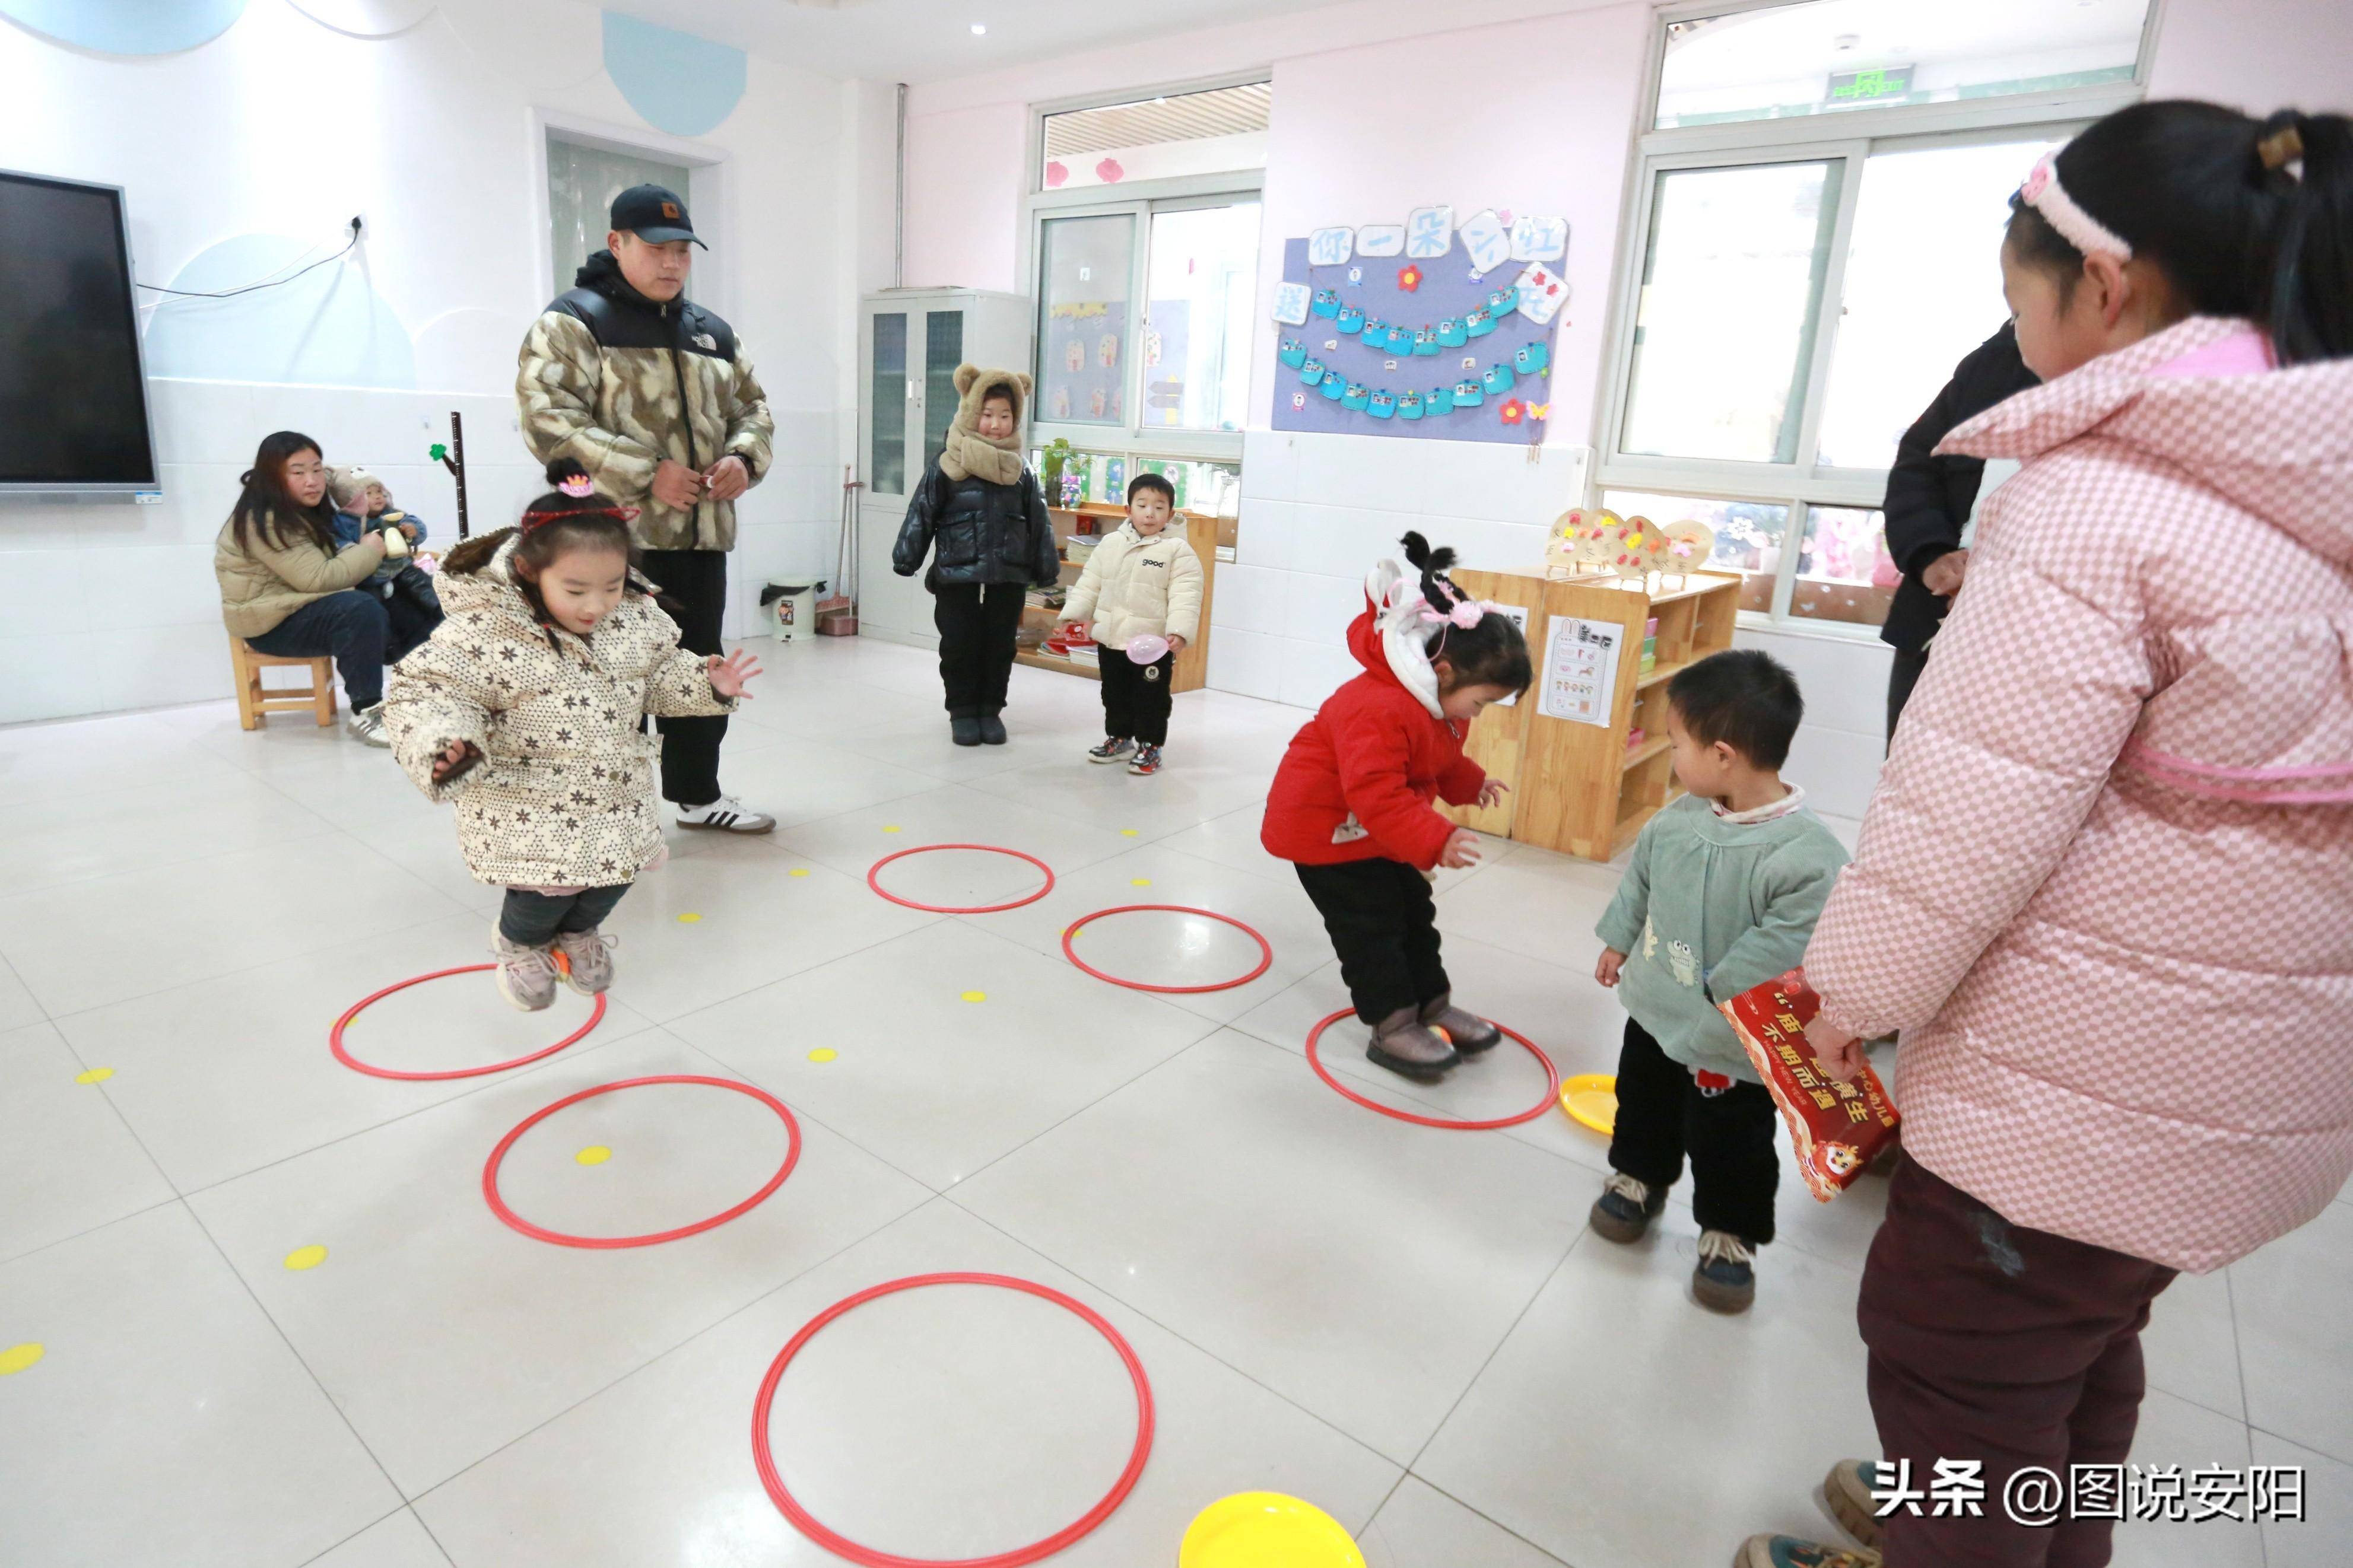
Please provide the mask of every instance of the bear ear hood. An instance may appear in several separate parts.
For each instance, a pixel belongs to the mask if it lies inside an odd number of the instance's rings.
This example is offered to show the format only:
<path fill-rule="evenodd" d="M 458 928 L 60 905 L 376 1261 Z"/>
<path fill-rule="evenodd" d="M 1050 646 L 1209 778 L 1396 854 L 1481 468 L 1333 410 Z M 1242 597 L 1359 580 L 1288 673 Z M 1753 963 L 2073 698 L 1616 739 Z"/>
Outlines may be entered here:
<path fill-rule="evenodd" d="M 961 398 L 950 426 L 940 460 L 942 473 L 952 481 L 974 476 L 993 483 L 1010 484 L 1018 481 L 1022 470 L 1023 423 L 1029 398 L 1032 379 L 1026 374 L 965 363 L 958 366 L 952 378 Z M 1014 430 L 1009 436 L 992 440 L 978 434 L 978 420 L 983 405 L 996 393 L 1008 396 L 1013 405 Z"/>

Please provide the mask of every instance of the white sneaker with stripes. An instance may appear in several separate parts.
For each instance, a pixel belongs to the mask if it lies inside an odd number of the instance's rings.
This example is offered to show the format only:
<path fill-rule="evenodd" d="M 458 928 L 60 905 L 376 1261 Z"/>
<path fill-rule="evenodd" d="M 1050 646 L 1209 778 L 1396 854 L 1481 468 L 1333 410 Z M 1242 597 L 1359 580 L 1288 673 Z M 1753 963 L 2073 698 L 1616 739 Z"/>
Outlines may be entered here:
<path fill-rule="evenodd" d="M 678 806 L 678 820 L 681 826 L 688 829 L 712 830 L 751 835 L 765 834 L 773 831 L 776 822 L 774 816 L 749 809 L 733 797 L 723 795 L 716 801 L 700 807 Z"/>

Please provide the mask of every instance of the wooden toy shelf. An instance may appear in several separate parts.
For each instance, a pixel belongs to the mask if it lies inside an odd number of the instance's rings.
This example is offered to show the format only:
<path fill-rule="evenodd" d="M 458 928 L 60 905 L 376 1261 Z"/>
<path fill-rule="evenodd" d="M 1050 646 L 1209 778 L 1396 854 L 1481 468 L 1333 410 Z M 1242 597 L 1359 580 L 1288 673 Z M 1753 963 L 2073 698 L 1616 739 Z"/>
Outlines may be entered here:
<path fill-rule="evenodd" d="M 1467 826 L 1598 861 L 1608 861 L 1629 847 L 1649 818 L 1683 792 L 1673 778 L 1666 719 L 1666 684 L 1689 664 L 1730 646 L 1740 604 L 1741 578 L 1715 574 L 1650 578 L 1641 586 L 1601 577 L 1549 577 L 1540 566 L 1498 572 L 1458 570 L 1451 574 L 1460 586 L 1481 599 L 1524 609 L 1536 684 L 1513 707 L 1490 707 L 1472 727 L 1465 750 L 1487 773 L 1512 786 L 1495 807 L 1442 808 L 1450 818 Z M 1606 623 L 1620 628 L 1615 687 L 1606 725 L 1556 718 L 1540 711 L 1551 621 L 1556 616 Z M 1655 664 L 1646 672 L 1640 664 L 1646 624 L 1657 619 Z M 1629 737 L 1639 727 L 1644 738 L 1630 747 Z"/>
<path fill-rule="evenodd" d="M 1205 687 L 1217 554 L 1221 526 L 1230 532 L 1235 521 L 1187 510 L 1177 514 L 1171 526 L 1181 524 L 1202 569 L 1201 602 L 1197 635 L 1176 657 L 1171 685 L 1171 692 L 1181 693 Z M 1082 518 L 1093 520 L 1100 539 L 1115 531 L 1127 516 L 1125 506 L 1085 502 L 1076 509 L 1050 508 L 1060 563 L 1060 582 L 1067 588 L 1075 588 L 1084 566 L 1068 559 L 1068 543 Z M 1016 654 L 1016 663 L 1099 680 L 1099 667 L 1048 653 L 1040 647 L 1025 647 Z M 1052 632 L 1058 611 L 1025 604 L 1021 623 L 1024 633 Z"/>

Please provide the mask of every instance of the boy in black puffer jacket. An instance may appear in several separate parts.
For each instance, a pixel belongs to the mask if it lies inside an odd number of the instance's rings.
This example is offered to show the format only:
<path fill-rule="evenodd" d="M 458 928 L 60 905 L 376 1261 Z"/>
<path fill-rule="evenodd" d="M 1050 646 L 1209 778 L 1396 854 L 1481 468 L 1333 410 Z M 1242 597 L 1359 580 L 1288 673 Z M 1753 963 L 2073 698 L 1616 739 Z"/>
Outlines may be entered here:
<path fill-rule="evenodd" d="M 913 576 L 936 542 L 936 553 L 924 584 L 934 595 L 941 673 L 955 744 L 1003 744 L 1008 738 L 1001 719 L 1027 589 L 1059 581 L 1059 557 L 1042 491 L 1023 463 L 1019 433 L 1023 408 L 1032 387 L 1029 374 L 964 364 L 953 378 L 962 399 L 940 457 L 927 468 L 913 494 L 892 554 L 895 572 Z"/>

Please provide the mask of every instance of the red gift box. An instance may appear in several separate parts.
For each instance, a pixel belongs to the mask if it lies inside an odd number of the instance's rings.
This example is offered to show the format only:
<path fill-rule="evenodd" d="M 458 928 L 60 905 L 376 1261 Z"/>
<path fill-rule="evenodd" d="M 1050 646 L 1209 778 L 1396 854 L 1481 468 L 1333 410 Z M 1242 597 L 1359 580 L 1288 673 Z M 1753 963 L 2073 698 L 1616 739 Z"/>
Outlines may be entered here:
<path fill-rule="evenodd" d="M 1850 1184 L 1894 1138 L 1901 1118 L 1880 1079 L 1866 1061 L 1854 1083 L 1841 1083 L 1823 1069 L 1803 1032 L 1819 1010 L 1820 998 L 1805 984 L 1802 970 L 1795 970 L 1719 1005 L 1789 1127 L 1802 1178 L 1818 1201 L 1827 1202 Z"/>

